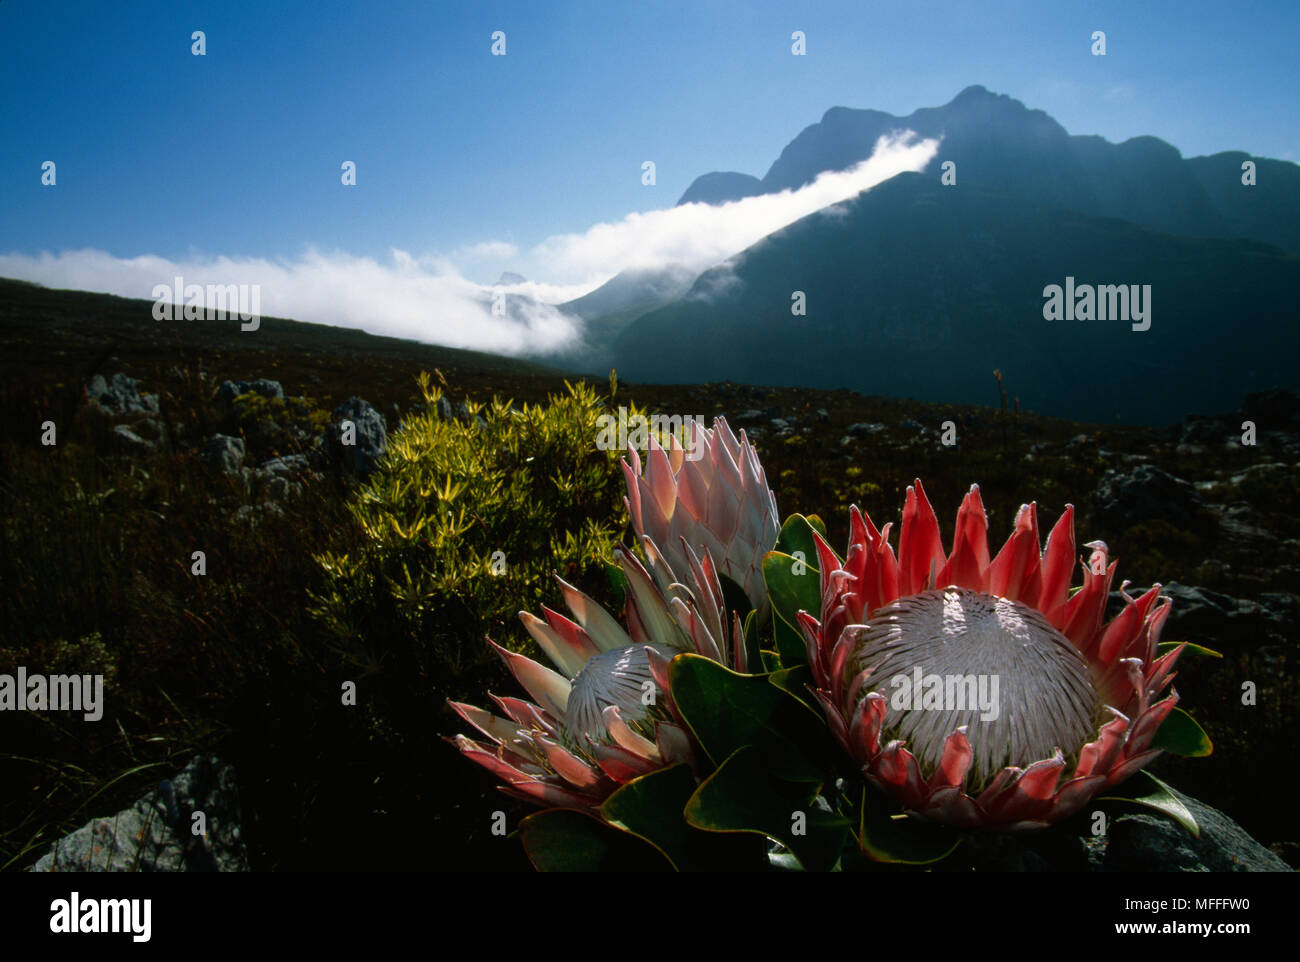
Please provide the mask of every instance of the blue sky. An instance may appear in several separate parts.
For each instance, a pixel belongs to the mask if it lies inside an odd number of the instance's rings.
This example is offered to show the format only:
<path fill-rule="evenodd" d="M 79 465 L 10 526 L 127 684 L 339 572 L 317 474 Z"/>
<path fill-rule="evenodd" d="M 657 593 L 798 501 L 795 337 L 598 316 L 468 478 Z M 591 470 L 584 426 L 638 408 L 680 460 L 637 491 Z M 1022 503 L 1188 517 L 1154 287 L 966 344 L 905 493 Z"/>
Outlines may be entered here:
<path fill-rule="evenodd" d="M 787 142 L 832 106 L 872 107 L 900 114 L 945 102 L 976 82 L 1047 111 L 1073 133 L 1096 133 L 1116 142 L 1141 133 L 1163 137 L 1189 156 L 1229 149 L 1300 160 L 1296 99 L 1300 4 L 1146 3 L 706 2 L 334 2 L 330 0 L 202 3 L 0 0 L 0 254 L 34 255 L 89 248 L 117 257 L 294 259 L 311 249 L 385 260 L 396 250 L 446 259 L 467 277 L 488 283 L 520 257 L 474 255 L 474 245 L 501 241 L 525 252 L 551 237 L 672 205 L 698 173 L 735 169 L 762 176 Z M 339 184 L 344 159 L 359 165 L 355 189 Z M 57 187 L 40 186 L 40 164 L 57 162 Z M 1090 56 L 1090 34 L 1107 33 L 1107 57 Z M 490 56 L 491 33 L 506 31 L 507 56 Z M 807 33 L 807 57 L 789 53 L 793 30 Z M 191 55 L 192 31 L 206 31 L 207 56 Z M 657 186 L 641 185 L 642 161 L 657 163 Z"/>

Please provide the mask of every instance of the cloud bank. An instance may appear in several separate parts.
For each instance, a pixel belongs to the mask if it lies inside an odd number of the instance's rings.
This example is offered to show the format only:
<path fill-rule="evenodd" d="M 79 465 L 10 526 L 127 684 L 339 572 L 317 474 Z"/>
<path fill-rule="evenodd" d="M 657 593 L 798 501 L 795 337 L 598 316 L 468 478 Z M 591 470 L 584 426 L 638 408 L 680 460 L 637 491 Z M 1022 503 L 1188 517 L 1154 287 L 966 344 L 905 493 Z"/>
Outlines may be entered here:
<path fill-rule="evenodd" d="M 463 248 L 449 256 L 420 256 L 394 249 L 386 263 L 344 252 L 309 249 L 295 260 L 215 257 L 174 260 L 151 255 L 122 258 L 91 249 L 36 254 L 0 254 L 0 275 L 53 286 L 150 299 L 156 284 L 171 286 L 178 275 L 189 285 L 259 284 L 261 314 L 368 330 L 373 333 L 504 354 L 542 354 L 574 347 L 581 340 L 582 322 L 554 306 L 589 292 L 622 270 L 685 267 L 698 273 L 722 262 L 776 230 L 811 213 L 847 199 L 902 172 L 923 170 L 939 148 L 936 140 L 917 141 L 914 134 L 906 133 L 879 141 L 871 157 L 847 171 L 825 173 L 803 188 L 712 206 L 698 203 L 628 215 L 618 222 L 597 224 L 582 233 L 554 235 L 524 253 L 510 241 L 488 240 Z M 530 281 L 500 286 L 480 284 L 465 278 L 466 271 L 488 267 L 525 274 Z M 493 295 L 505 291 L 505 313 L 493 312 Z"/>

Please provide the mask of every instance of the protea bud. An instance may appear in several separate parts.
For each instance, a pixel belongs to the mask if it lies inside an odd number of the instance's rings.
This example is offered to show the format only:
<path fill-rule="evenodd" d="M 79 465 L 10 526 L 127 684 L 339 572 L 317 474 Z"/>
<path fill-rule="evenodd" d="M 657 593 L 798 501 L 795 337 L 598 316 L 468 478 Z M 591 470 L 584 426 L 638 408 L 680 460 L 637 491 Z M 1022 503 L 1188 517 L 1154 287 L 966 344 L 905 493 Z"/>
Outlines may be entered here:
<path fill-rule="evenodd" d="M 721 573 L 742 586 L 754 609 L 764 612 L 768 603 L 762 573 L 762 557 L 774 547 L 780 528 L 776 502 L 756 453 L 742 429 L 739 441 L 721 416 L 711 430 L 692 420 L 689 452 L 685 451 L 675 436 L 671 436 L 668 452 L 651 436 L 644 474 L 639 454 L 630 446 L 629 461 L 623 461 L 628 493 L 626 503 L 638 538 L 649 538 L 663 549 L 664 557 L 673 571 L 690 571 L 690 561 L 682 547 L 684 542 L 698 554 L 708 551 Z"/>

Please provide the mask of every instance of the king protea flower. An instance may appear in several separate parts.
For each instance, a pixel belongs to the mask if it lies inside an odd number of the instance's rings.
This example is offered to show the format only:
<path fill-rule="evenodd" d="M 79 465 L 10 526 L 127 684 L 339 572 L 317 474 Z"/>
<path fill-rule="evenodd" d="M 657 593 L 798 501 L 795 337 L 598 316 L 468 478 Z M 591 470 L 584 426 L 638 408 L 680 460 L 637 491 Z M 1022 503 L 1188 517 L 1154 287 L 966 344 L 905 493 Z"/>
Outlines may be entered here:
<path fill-rule="evenodd" d="M 754 610 L 765 611 L 767 598 L 762 572 L 762 558 L 776 542 L 780 527 L 775 500 L 758 457 L 742 429 L 739 441 L 721 416 L 710 430 L 697 421 L 691 421 L 690 453 L 684 450 L 675 435 L 670 435 L 668 452 L 651 436 L 643 475 L 639 453 L 629 446 L 630 463 L 623 461 L 628 493 L 625 501 L 638 538 L 648 537 L 663 548 L 667 562 L 674 571 L 689 571 L 689 560 L 679 546 L 688 545 L 698 553 L 709 551 L 719 571 L 743 587 Z"/>
<path fill-rule="evenodd" d="M 551 669 L 489 641 L 534 701 L 491 696 L 506 718 L 466 704 L 451 702 L 453 708 L 489 740 L 479 743 L 459 734 L 453 741 L 466 756 L 503 778 L 506 794 L 546 806 L 594 808 L 622 784 L 638 776 L 681 762 L 694 765 L 693 744 L 671 699 L 667 666 L 676 653 L 693 652 L 745 671 L 743 637 L 734 614 L 729 639 L 722 591 L 710 552 L 700 557 L 686 544 L 679 553 L 685 562 L 681 581 L 649 538 L 642 541 L 649 569 L 621 546 L 613 553 L 627 580 L 626 628 L 588 596 L 556 577 L 573 620 L 543 606 L 543 619 L 520 611 L 524 626 L 558 670 Z"/>
<path fill-rule="evenodd" d="M 1148 764 L 1160 752 L 1150 747 L 1155 733 L 1179 700 L 1175 693 L 1160 700 L 1183 645 L 1157 658 L 1159 635 L 1170 611 L 1169 601 L 1157 605 L 1159 584 L 1134 599 L 1107 625 L 1103 619 L 1114 570 L 1104 542 L 1091 542 L 1081 590 L 1069 595 L 1076 554 L 1072 506 L 1067 506 L 1041 554 L 1035 504 L 1021 506 L 1011 538 L 990 561 L 986 520 L 977 485 L 971 488 L 959 510 L 951 553 L 945 556 L 936 517 L 919 480 L 907 490 L 897 559 L 888 541 L 890 524 L 879 530 L 854 506 L 849 549 L 843 564 L 818 536 L 822 597 L 821 619 L 799 613 L 818 697 L 835 735 L 873 784 L 895 797 L 907 811 L 960 827 L 1035 828 L 1061 819 Z M 974 704 L 976 691 L 997 691 L 995 712 Z M 932 682 L 914 691 L 916 679 L 934 675 L 945 684 L 942 695 Z"/>

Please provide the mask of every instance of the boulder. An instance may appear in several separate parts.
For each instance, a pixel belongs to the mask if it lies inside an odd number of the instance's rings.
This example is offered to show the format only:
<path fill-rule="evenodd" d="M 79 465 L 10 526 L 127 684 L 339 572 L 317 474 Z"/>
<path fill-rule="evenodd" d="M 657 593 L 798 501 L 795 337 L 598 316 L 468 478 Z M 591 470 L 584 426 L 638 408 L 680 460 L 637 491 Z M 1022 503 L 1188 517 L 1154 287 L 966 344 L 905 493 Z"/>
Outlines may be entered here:
<path fill-rule="evenodd" d="M 281 500 L 301 492 L 302 488 L 299 478 L 310 472 L 311 466 L 308 457 L 303 454 L 293 454 L 271 459 L 265 462 L 256 469 L 255 474 L 265 482 L 268 491 L 272 497 Z"/>
<path fill-rule="evenodd" d="M 857 422 L 848 426 L 847 433 L 850 437 L 857 438 L 864 438 L 886 431 L 885 424 L 864 422 Z"/>
<path fill-rule="evenodd" d="M 109 381 L 97 373 L 86 385 L 86 392 L 89 402 L 109 413 L 117 415 L 146 412 L 151 413 L 159 413 L 158 396 L 139 393 L 137 380 L 117 372 Z"/>
<path fill-rule="evenodd" d="M 1133 525 L 1157 519 L 1181 526 L 1202 515 L 1204 503 L 1192 484 L 1153 466 L 1143 464 L 1132 468 L 1107 472 L 1092 497 L 1098 517 L 1117 531 Z"/>
<path fill-rule="evenodd" d="M 1081 815 L 1058 827 L 1039 832 L 1007 833 L 985 832 L 963 832 L 963 843 L 952 858 L 936 865 L 939 870 L 1113 872 L 1238 872 L 1249 871 L 1290 872 L 1292 868 L 1221 811 L 1173 789 L 1174 793 L 1190 811 L 1201 833 L 1194 838 L 1183 826 L 1166 816 L 1134 807 L 1112 808 L 1106 803 L 1110 818 L 1105 836 L 1093 836 L 1091 814 L 1098 806 L 1090 802 Z"/>
<path fill-rule="evenodd" d="M 373 472 L 386 450 L 387 432 L 385 417 L 362 398 L 352 396 L 332 411 L 332 423 L 327 426 L 325 437 L 327 448 L 338 457 L 346 470 L 364 477 Z M 343 421 L 351 421 L 354 428 L 348 443 L 344 443 Z M 439 401 L 440 414 L 442 403 L 445 398 Z"/>
<path fill-rule="evenodd" d="M 284 399 L 284 392 L 280 382 L 263 378 L 246 381 L 235 381 L 227 380 L 222 383 L 218 391 L 219 398 L 226 403 L 232 403 L 238 396 L 246 394 L 257 394 L 270 399 Z"/>
<path fill-rule="evenodd" d="M 228 475 L 239 475 L 245 454 L 245 442 L 240 438 L 222 434 L 214 434 L 208 440 L 202 455 L 205 464 Z"/>
<path fill-rule="evenodd" d="M 1174 794 L 1186 805 L 1200 828 L 1200 838 L 1195 838 L 1176 822 L 1158 814 L 1125 814 L 1112 820 L 1103 848 L 1092 855 L 1094 867 L 1099 870 L 1127 872 L 1140 871 L 1233 872 L 1259 871 L 1286 872 L 1293 871 L 1282 859 L 1255 840 L 1238 824 L 1219 810 L 1174 790 Z"/>
<path fill-rule="evenodd" d="M 58 840 L 29 870 L 35 872 L 124 872 L 249 871 L 248 853 L 242 838 L 240 807 L 234 769 L 214 756 L 196 756 L 184 770 L 118 814 L 91 820 L 83 827 Z M 195 812 L 203 812 L 207 835 L 193 835 Z"/>
<path fill-rule="evenodd" d="M 130 454 L 145 454 L 152 453 L 155 449 L 155 445 L 135 432 L 131 427 L 125 424 L 118 424 L 113 429 L 113 436 L 115 444 L 123 451 Z"/>

